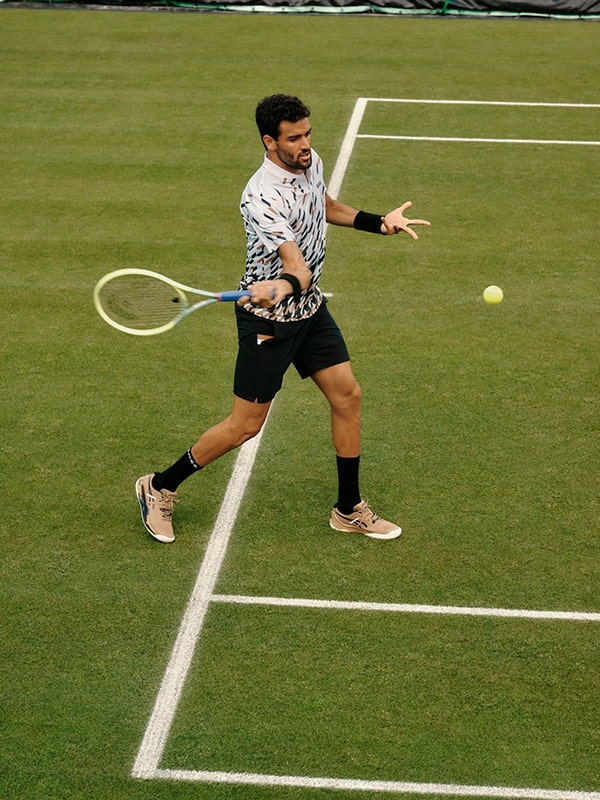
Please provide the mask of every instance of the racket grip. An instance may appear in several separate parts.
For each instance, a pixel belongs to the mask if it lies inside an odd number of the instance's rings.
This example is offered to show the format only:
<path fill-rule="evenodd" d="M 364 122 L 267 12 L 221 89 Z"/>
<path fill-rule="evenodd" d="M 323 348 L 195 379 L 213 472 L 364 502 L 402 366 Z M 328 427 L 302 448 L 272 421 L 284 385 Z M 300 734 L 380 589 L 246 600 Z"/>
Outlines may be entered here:
<path fill-rule="evenodd" d="M 250 291 L 246 290 L 238 290 L 236 291 L 227 291 L 221 292 L 216 295 L 218 301 L 236 301 L 245 297 L 251 297 Z"/>

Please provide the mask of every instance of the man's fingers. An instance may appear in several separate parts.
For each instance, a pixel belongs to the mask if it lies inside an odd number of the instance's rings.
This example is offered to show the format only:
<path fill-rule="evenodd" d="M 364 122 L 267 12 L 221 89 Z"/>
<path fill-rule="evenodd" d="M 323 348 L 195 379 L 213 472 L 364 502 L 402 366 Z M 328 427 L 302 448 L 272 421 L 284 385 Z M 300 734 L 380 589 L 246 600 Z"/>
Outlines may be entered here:
<path fill-rule="evenodd" d="M 282 300 L 286 297 L 287 282 L 276 280 L 278 281 L 260 281 L 254 284 L 250 288 L 251 296 L 250 300 L 252 304 L 266 308 L 271 308 L 278 302 Z M 248 302 L 245 298 L 243 302 Z"/>
<path fill-rule="evenodd" d="M 396 234 L 403 232 L 409 233 L 414 239 L 418 239 L 417 234 L 412 230 L 410 226 L 415 225 L 421 225 L 430 226 L 431 222 L 424 220 L 407 220 L 405 219 L 398 223 L 391 225 L 387 225 L 386 228 L 389 234 Z"/>

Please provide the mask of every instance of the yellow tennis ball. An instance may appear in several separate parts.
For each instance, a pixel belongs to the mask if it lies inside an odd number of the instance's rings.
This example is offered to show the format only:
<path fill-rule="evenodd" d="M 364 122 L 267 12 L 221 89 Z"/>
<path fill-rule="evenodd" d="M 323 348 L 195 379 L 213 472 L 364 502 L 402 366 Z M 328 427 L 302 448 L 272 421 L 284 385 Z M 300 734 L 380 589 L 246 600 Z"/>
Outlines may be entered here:
<path fill-rule="evenodd" d="M 490 305 L 495 305 L 501 302 L 503 298 L 503 292 L 501 288 L 495 285 L 490 285 L 485 289 L 483 293 L 483 297 L 486 303 Z"/>

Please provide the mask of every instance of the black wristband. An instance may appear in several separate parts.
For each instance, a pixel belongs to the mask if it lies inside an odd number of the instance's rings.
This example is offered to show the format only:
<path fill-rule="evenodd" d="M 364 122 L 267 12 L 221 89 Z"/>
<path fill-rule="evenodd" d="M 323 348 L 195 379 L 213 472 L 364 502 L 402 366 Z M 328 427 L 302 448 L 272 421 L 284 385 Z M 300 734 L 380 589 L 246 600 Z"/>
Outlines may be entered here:
<path fill-rule="evenodd" d="M 301 294 L 302 290 L 300 282 L 296 276 L 292 274 L 288 273 L 283 273 L 279 275 L 279 279 L 286 280 L 292 286 L 293 290 L 293 296 L 296 300 Z"/>
<path fill-rule="evenodd" d="M 381 229 L 383 216 L 362 211 L 358 211 L 354 219 L 353 226 L 355 229 L 372 233 L 382 233 Z"/>

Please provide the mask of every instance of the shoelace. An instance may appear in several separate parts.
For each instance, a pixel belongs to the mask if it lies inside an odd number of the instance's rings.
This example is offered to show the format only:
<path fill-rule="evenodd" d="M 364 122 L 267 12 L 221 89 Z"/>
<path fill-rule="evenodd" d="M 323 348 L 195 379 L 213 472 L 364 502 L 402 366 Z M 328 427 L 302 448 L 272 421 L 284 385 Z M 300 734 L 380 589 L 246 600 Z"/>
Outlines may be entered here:
<path fill-rule="evenodd" d="M 366 501 L 363 501 L 364 504 L 360 510 L 359 514 L 356 519 L 360 519 L 361 513 L 365 515 L 370 514 L 372 524 L 382 519 L 374 512 L 373 512 Z"/>
<path fill-rule="evenodd" d="M 174 503 L 179 502 L 178 498 L 172 497 L 165 497 L 162 493 L 158 492 L 158 507 L 163 519 L 168 519 L 172 517 L 173 513 L 173 509 Z"/>

